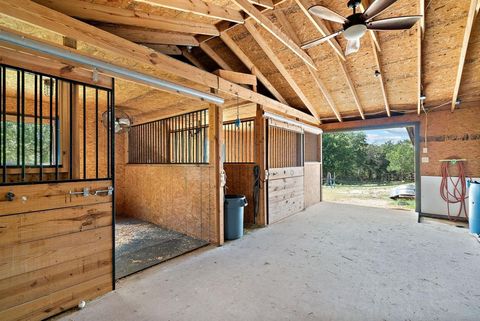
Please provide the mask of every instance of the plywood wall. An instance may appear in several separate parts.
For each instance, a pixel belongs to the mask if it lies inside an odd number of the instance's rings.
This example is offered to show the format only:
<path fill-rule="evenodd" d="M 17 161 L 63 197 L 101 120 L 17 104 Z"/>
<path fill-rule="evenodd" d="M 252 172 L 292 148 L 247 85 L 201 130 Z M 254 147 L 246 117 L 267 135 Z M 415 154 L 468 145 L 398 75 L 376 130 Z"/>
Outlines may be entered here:
<path fill-rule="evenodd" d="M 244 214 L 244 227 L 259 222 L 254 222 L 254 206 L 255 208 L 253 193 L 254 195 L 254 184 L 255 180 L 254 175 L 254 168 L 257 164 L 228 164 L 224 164 L 224 169 L 226 173 L 226 194 L 238 194 L 245 195 L 247 199 L 248 205 L 245 209 Z"/>
<path fill-rule="evenodd" d="M 304 171 L 305 175 L 304 180 L 304 190 L 305 206 L 306 208 L 316 204 L 321 201 L 321 189 L 322 179 L 321 174 L 322 170 L 321 166 L 323 165 L 319 162 L 305 162 L 304 167 Z"/>
<path fill-rule="evenodd" d="M 82 300 L 89 300 L 112 290 L 112 200 L 110 196 L 68 196 L 71 190 L 78 191 L 87 186 L 94 190 L 105 189 L 111 185 L 110 181 L 46 184 L 0 187 L 0 194 L 4 196 L 9 190 L 17 196 L 13 202 L 0 201 L 0 320 L 41 320 L 75 306 Z"/>

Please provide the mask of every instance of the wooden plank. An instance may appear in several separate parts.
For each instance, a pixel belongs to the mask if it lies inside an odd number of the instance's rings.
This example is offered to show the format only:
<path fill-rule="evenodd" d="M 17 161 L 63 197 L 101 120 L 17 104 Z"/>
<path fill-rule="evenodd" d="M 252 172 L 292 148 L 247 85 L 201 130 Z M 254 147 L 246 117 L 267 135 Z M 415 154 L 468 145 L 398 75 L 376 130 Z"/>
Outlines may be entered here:
<path fill-rule="evenodd" d="M 295 92 L 315 118 L 316 120 L 320 122 L 320 118 L 317 111 L 313 105 L 305 95 L 291 75 L 285 66 L 278 57 L 268 43 L 258 31 L 254 25 L 253 21 L 246 21 L 244 25 L 254 39 L 267 56 L 279 71 Z"/>
<path fill-rule="evenodd" d="M 268 122 L 269 126 L 273 126 L 278 128 L 282 128 L 287 130 L 292 131 L 299 133 L 303 133 L 304 132 L 302 128 L 303 127 L 298 126 L 294 124 L 283 122 L 276 119 L 268 118 Z"/>
<path fill-rule="evenodd" d="M 216 53 L 210 45 L 206 42 L 202 42 L 201 44 L 200 42 L 200 47 L 204 53 L 208 56 L 222 69 L 231 71 L 233 70 L 225 60 Z"/>
<path fill-rule="evenodd" d="M 15 244 L 30 242 L 72 233 L 84 231 L 112 225 L 112 203 L 101 203 L 97 204 L 67 208 L 56 209 L 47 211 L 5 216 L 0 216 L 0 233 L 1 237 L 0 246 L 12 246 Z"/>
<path fill-rule="evenodd" d="M 248 0 L 251 4 L 256 5 L 260 7 L 262 7 L 266 9 L 274 9 L 274 4 L 272 0 Z"/>
<path fill-rule="evenodd" d="M 269 207 L 269 215 L 270 223 L 274 223 L 301 211 L 304 209 L 304 203 L 303 198 L 304 200 L 303 194 L 302 196 L 298 196 L 294 198 L 286 200 L 282 202 L 275 203 L 274 205 Z"/>
<path fill-rule="evenodd" d="M 160 44 L 167 45 L 196 46 L 200 45 L 197 41 L 194 36 L 185 34 L 156 31 L 138 28 L 117 26 L 111 25 L 97 24 L 96 26 L 101 29 L 108 32 L 133 42 L 138 43 Z"/>
<path fill-rule="evenodd" d="M 375 43 L 374 38 L 370 35 L 371 44 L 377 69 L 379 73 L 378 77 L 377 77 L 380 83 L 380 87 L 382 92 L 382 96 L 384 101 L 385 108 L 388 116 L 389 118 L 391 116 L 390 107 L 387 96 L 384 80 L 383 75 L 383 71 L 378 51 L 377 52 L 377 47 Z"/>
<path fill-rule="evenodd" d="M 58 77 L 66 78 L 89 84 L 111 89 L 112 85 L 112 78 L 101 74 L 100 73 L 97 82 L 93 82 L 93 72 L 82 68 L 78 68 L 70 65 L 43 58 L 4 47 L 0 47 L 0 63 L 29 70 L 33 70 L 50 75 Z"/>
<path fill-rule="evenodd" d="M 283 97 L 278 91 L 264 75 L 253 62 L 226 32 L 221 32 L 220 37 L 227 46 L 242 62 L 251 72 L 251 73 L 257 77 L 259 81 L 263 84 L 278 101 L 284 104 L 287 104 L 286 100 Z"/>
<path fill-rule="evenodd" d="M 0 246 L 0 274 L 3 278 L 7 278 L 47 267 L 53 265 L 72 260 L 88 256 L 101 251 L 112 249 L 112 228 L 108 226 L 76 233 L 69 234 L 51 238 L 24 243 L 14 246 Z"/>
<path fill-rule="evenodd" d="M 286 35 L 277 27 L 265 16 L 262 13 L 246 0 L 232 0 L 236 4 L 244 11 L 254 20 L 276 38 L 296 55 L 303 61 L 308 65 L 316 70 L 318 70 L 311 58 L 291 39 Z M 249 22 L 253 25 L 251 21 Z"/>
<path fill-rule="evenodd" d="M 303 176 L 304 174 L 304 168 L 302 167 L 289 167 L 287 168 L 270 168 L 269 171 L 269 180 L 281 179 L 289 177 L 294 177 Z"/>
<path fill-rule="evenodd" d="M 422 71 L 422 44 L 425 26 L 425 4 L 424 0 L 419 0 L 419 5 L 420 11 L 419 13 L 422 17 L 420 23 L 417 27 L 417 78 L 418 76 L 417 83 L 417 114 L 420 115 L 424 102 L 422 98 L 422 89 L 423 91 L 422 80 L 423 76 Z"/>
<path fill-rule="evenodd" d="M 213 72 L 215 74 L 222 78 L 235 83 L 240 84 L 255 86 L 257 85 L 257 79 L 255 75 L 248 74 L 227 70 L 220 69 Z"/>
<path fill-rule="evenodd" d="M 146 64 L 155 70 L 172 74 L 202 85 L 217 89 L 223 93 L 257 103 L 272 111 L 277 112 L 313 124 L 319 123 L 315 118 L 279 102 L 227 81 L 223 80 L 212 74 L 143 46 L 135 44 L 129 41 L 57 12 L 27 0 L 19 0 L 20 4 L 18 2 L 12 3 L 6 0 L 0 0 L 0 9 L 3 14 L 53 31 L 60 34 L 67 34 L 73 37 L 131 60 Z M 20 35 L 23 37 L 56 46 L 50 42 L 40 40 L 39 38 L 20 33 L 8 28 L 0 27 L 1 30 Z M 89 54 L 80 53 L 85 56 Z M 137 69 L 129 66 L 133 70 Z"/>
<path fill-rule="evenodd" d="M 288 188 L 299 187 L 303 184 L 304 178 L 303 180 L 303 176 L 296 176 L 294 177 L 287 177 L 279 179 L 273 179 L 271 180 L 269 185 L 269 189 L 273 191 L 277 191 Z"/>
<path fill-rule="evenodd" d="M 259 196 L 259 209 L 257 215 L 257 224 L 261 226 L 267 225 L 267 208 L 266 206 L 267 202 L 266 197 L 267 187 L 267 183 L 265 175 L 267 167 L 267 159 L 265 134 L 266 130 L 266 121 L 263 115 L 263 111 L 260 106 L 256 105 L 256 109 L 255 122 L 254 126 L 255 142 L 255 161 L 259 168 L 260 187 Z"/>
<path fill-rule="evenodd" d="M 316 204 L 321 201 L 321 187 L 322 183 L 321 174 L 321 170 L 322 164 L 319 162 L 306 162 L 304 166 L 305 175 L 304 178 L 304 190 L 305 208 Z"/>
<path fill-rule="evenodd" d="M 106 250 L 89 256 L 62 263 L 8 278 L 0 280 L 0 311 L 29 302 L 50 294 L 107 274 L 112 273 L 112 250 Z"/>
<path fill-rule="evenodd" d="M 451 107 L 452 113 L 455 109 L 462 78 L 463 71 L 468 48 L 469 41 L 477 12 L 477 8 L 478 0 L 471 0 L 465 27 L 464 35 L 461 48 L 458 65 L 457 74 L 455 80 L 455 84 L 453 89 L 453 93 Z"/>
<path fill-rule="evenodd" d="M 112 201 L 112 197 L 104 195 L 94 196 L 93 195 L 86 197 L 79 195 L 69 195 L 70 190 L 75 192 L 82 191 L 83 187 L 88 187 L 92 193 L 96 190 L 105 190 L 111 185 L 111 181 L 93 181 L 65 183 L 26 185 L 4 186 L 0 186 L 0 195 L 4 195 L 8 192 L 12 192 L 16 195 L 13 201 L 8 201 L 4 199 L 0 199 L 0 216 L 13 214 L 52 209 L 103 203 L 107 203 Z"/>
<path fill-rule="evenodd" d="M 183 56 L 195 66 L 200 69 L 204 70 L 206 69 L 203 65 L 188 49 L 184 48 L 182 48 L 181 51 Z"/>
<path fill-rule="evenodd" d="M 178 47 L 174 45 L 153 44 L 152 44 L 144 43 L 139 43 L 156 51 L 166 55 L 182 55 L 182 50 Z"/>
<path fill-rule="evenodd" d="M 93 21 L 139 27 L 174 32 L 218 36 L 219 32 L 215 26 L 210 24 L 174 18 L 170 18 L 149 13 L 137 10 L 133 10 L 75 0 L 70 0 L 67 2 L 60 0 L 34 0 L 38 3 L 73 17 Z"/>
<path fill-rule="evenodd" d="M 233 10 L 223 6 L 219 6 L 200 0 L 136 0 L 134 1 L 147 3 L 154 6 L 159 6 L 164 8 L 176 10 L 198 15 L 207 17 L 217 19 L 228 21 L 236 23 L 243 23 L 244 19 L 239 11 Z"/>
<path fill-rule="evenodd" d="M 110 273 L 53 293 L 23 304 L 6 310 L 0 311 L 0 320 L 42 320 L 76 306 L 81 300 L 88 301 L 96 297 L 106 293 L 112 290 L 111 273 Z"/>

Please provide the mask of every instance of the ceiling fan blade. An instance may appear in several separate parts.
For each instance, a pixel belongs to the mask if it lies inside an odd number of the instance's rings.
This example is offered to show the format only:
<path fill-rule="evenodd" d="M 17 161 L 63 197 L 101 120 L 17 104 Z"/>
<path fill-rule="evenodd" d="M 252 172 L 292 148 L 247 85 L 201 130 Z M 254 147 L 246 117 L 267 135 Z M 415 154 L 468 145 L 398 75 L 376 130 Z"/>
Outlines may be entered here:
<path fill-rule="evenodd" d="M 302 49 L 308 49 L 313 47 L 319 44 L 329 40 L 329 39 L 333 38 L 338 35 L 342 33 L 345 30 L 341 30 L 334 33 L 324 37 L 311 41 L 306 43 L 301 46 Z"/>
<path fill-rule="evenodd" d="M 325 7 L 318 5 L 316 5 L 311 7 L 307 10 L 312 14 L 315 15 L 323 19 L 343 24 L 348 21 L 347 19 L 335 12 Z"/>
<path fill-rule="evenodd" d="M 359 39 L 353 40 L 348 40 L 346 49 L 345 54 L 345 55 L 349 55 L 356 52 L 360 49 L 360 37 Z"/>
<path fill-rule="evenodd" d="M 382 12 L 391 5 L 397 1 L 398 0 L 376 0 L 364 11 L 363 15 L 367 21 L 373 18 Z"/>
<path fill-rule="evenodd" d="M 386 31 L 391 30 L 399 30 L 410 29 L 416 22 L 422 18 L 422 16 L 406 16 L 402 17 L 398 17 L 385 19 L 369 22 L 367 24 L 367 28 L 370 30 Z"/>

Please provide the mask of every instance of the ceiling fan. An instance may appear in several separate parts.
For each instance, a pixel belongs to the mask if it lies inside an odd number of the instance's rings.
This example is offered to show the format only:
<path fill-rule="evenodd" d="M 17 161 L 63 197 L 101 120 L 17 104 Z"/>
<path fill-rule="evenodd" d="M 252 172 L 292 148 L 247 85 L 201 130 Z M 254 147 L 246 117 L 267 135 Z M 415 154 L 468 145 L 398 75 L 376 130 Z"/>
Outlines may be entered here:
<path fill-rule="evenodd" d="M 385 10 L 398 0 L 376 0 L 362 13 L 356 13 L 357 7 L 361 4 L 361 0 L 349 0 L 347 6 L 353 10 L 353 14 L 345 18 L 337 13 L 323 6 L 317 5 L 313 6 L 308 9 L 310 13 L 323 19 L 342 24 L 344 28 L 322 38 L 314 40 L 303 45 L 301 49 L 308 49 L 339 35 L 343 34 L 348 41 L 345 54 L 348 55 L 358 51 L 360 47 L 360 40 L 367 30 L 381 31 L 402 30 L 409 29 L 423 16 L 403 16 L 373 21 L 372 19 Z"/>

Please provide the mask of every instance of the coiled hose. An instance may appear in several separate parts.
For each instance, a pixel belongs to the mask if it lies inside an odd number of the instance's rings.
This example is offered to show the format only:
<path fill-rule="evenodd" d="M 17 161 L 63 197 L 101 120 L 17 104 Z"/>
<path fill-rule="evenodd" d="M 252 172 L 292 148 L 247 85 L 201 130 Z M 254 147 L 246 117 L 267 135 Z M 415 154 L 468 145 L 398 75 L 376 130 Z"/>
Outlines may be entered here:
<path fill-rule="evenodd" d="M 463 161 L 444 161 L 441 165 L 441 170 L 442 178 L 440 188 L 440 193 L 443 200 L 447 203 L 448 215 L 448 219 L 455 221 L 461 216 L 463 211 L 468 220 L 468 215 L 466 209 L 467 189 L 465 171 L 465 167 Z M 457 216 L 451 216 L 450 209 L 450 204 L 457 204 L 460 203 L 460 207 Z M 453 166 L 456 165 L 458 170 L 458 176 L 456 180 L 450 175 L 449 170 L 450 166 Z M 454 190 L 451 193 L 449 186 L 449 181 Z"/>

